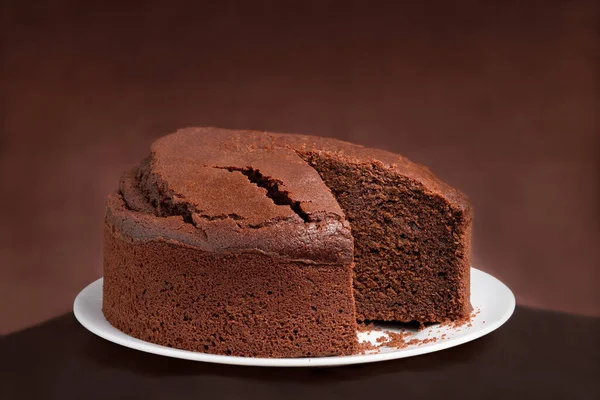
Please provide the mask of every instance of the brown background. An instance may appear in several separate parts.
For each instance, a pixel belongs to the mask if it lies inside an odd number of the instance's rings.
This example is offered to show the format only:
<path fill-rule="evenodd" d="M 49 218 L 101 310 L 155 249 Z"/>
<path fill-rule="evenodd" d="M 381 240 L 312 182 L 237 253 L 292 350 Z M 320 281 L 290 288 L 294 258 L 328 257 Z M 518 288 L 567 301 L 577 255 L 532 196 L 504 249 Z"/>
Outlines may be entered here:
<path fill-rule="evenodd" d="M 396 151 L 430 166 L 441 177 L 467 193 L 475 205 L 474 265 L 499 277 L 514 290 L 520 304 L 589 315 L 600 315 L 598 289 L 600 258 L 600 136 L 598 130 L 599 6 L 593 1 L 475 2 L 382 5 L 325 1 L 284 6 L 267 3 L 214 5 L 146 2 L 144 6 L 127 3 L 92 7 L 85 2 L 52 1 L 42 5 L 15 1 L 3 4 L 2 106 L 3 128 L 0 138 L 0 333 L 8 333 L 68 311 L 78 290 L 101 275 L 101 232 L 104 196 L 115 188 L 120 172 L 144 157 L 152 140 L 181 126 L 202 125 L 309 133 L 334 137 Z"/>

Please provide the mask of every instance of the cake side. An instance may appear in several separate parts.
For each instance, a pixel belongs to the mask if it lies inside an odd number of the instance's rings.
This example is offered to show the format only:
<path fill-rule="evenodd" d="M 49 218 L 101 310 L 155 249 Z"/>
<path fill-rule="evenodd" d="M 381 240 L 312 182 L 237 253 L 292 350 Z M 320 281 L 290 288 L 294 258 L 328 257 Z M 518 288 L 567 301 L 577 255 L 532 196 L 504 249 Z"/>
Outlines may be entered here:
<path fill-rule="evenodd" d="M 303 357 L 353 354 L 356 350 L 356 324 L 351 285 L 351 265 L 310 265 L 300 262 L 278 259 L 260 252 L 216 253 L 159 240 L 138 241 L 114 231 L 106 225 L 104 236 L 104 271 L 103 314 L 113 326 L 134 337 L 164 346 L 213 354 L 255 357 Z"/>

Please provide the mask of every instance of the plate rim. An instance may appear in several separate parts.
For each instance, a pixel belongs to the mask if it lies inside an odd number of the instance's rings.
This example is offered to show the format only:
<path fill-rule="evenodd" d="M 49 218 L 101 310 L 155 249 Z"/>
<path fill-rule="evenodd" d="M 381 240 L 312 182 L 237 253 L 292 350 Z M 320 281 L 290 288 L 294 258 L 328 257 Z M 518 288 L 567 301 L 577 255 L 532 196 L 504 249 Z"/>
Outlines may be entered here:
<path fill-rule="evenodd" d="M 104 339 L 119 345 L 148 353 L 169 357 L 212 363 L 245 366 L 278 367 L 320 367 L 370 363 L 410 357 L 439 351 L 458 346 L 486 335 L 502 326 L 513 314 L 516 306 L 516 299 L 510 288 L 492 275 L 471 266 L 471 281 L 473 281 L 473 274 L 478 274 L 498 286 L 498 290 L 504 291 L 506 296 L 506 308 L 499 318 L 474 331 L 460 337 L 426 346 L 400 349 L 383 353 L 325 357 L 301 358 L 259 358 L 210 354 L 167 347 L 149 342 L 130 336 L 114 327 L 106 320 L 100 308 L 102 317 L 114 332 L 98 326 L 87 314 L 85 303 L 91 292 L 98 291 L 98 285 L 101 294 L 103 281 L 102 277 L 92 282 L 79 292 L 73 303 L 73 311 L 76 318 L 81 325 L 94 334 Z"/>

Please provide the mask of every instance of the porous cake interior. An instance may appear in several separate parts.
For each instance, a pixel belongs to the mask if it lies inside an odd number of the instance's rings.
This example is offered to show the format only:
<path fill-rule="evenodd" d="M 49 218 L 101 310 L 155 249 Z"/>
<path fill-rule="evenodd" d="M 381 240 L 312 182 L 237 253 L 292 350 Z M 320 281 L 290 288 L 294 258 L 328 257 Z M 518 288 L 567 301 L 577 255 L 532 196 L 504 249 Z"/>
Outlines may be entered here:
<path fill-rule="evenodd" d="M 333 153 L 321 152 L 305 152 L 300 155 L 315 168 L 337 199 L 351 224 L 355 250 L 354 291 L 358 321 L 373 320 L 408 322 L 417 321 L 422 323 L 464 318 L 471 311 L 469 303 L 468 268 L 464 268 L 464 257 L 469 257 L 461 239 L 466 222 L 463 213 L 453 209 L 443 198 L 426 192 L 418 182 L 389 172 L 380 164 L 353 163 Z"/>

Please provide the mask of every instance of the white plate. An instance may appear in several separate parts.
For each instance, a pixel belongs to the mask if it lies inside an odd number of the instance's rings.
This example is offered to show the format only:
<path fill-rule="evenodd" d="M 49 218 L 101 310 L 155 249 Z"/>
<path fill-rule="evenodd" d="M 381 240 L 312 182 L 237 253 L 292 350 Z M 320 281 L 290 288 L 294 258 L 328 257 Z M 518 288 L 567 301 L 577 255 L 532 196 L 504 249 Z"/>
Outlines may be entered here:
<path fill-rule="evenodd" d="M 254 358 L 207 354 L 165 347 L 134 338 L 113 327 L 105 318 L 102 312 L 102 279 L 93 282 L 80 292 L 74 303 L 74 315 L 83 326 L 95 334 L 109 341 L 131 348 L 150 353 L 184 359 L 224 364 L 256 366 L 291 367 L 318 367 L 368 363 L 420 355 L 453 347 L 473 340 L 492 332 L 509 319 L 515 309 L 515 298 L 510 289 L 496 278 L 472 267 L 471 272 L 471 300 L 476 314 L 468 325 L 457 327 L 433 325 L 422 331 L 413 330 L 410 337 L 404 340 L 435 338 L 435 342 L 416 344 L 401 349 L 381 347 L 378 352 L 358 355 L 334 357 L 277 359 L 273 358 Z M 372 331 L 359 333 L 359 341 L 368 340 L 375 344 L 376 338 L 383 335 L 382 330 Z M 386 325 L 378 327 L 391 331 L 401 332 L 397 326 Z"/>

